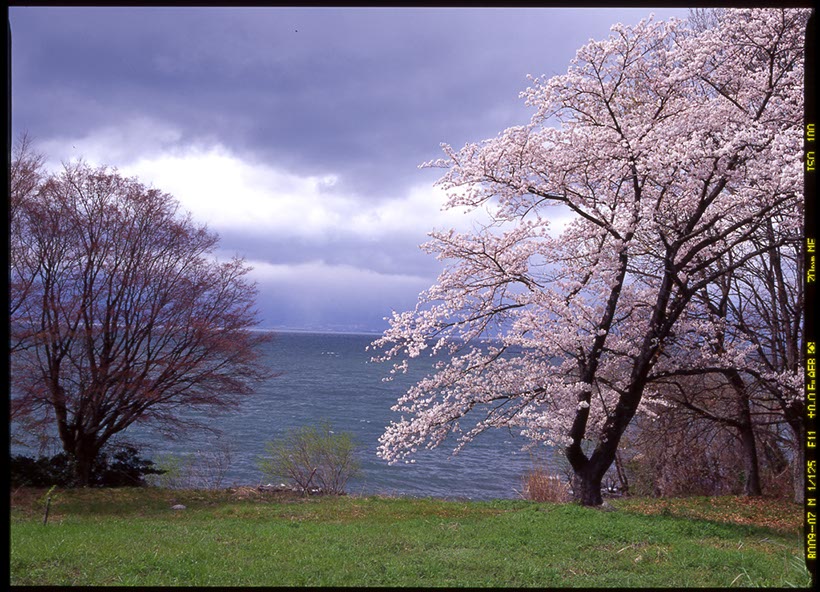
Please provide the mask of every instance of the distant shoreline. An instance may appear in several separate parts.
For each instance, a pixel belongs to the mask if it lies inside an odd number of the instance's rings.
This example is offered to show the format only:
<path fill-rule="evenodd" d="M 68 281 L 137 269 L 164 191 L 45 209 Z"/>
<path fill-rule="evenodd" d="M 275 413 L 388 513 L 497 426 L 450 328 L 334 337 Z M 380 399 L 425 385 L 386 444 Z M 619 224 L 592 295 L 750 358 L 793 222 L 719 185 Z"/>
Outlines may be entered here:
<path fill-rule="evenodd" d="M 380 337 L 384 333 L 373 331 L 353 331 L 351 330 L 345 331 L 326 329 L 305 329 L 283 328 L 253 328 L 248 330 L 255 332 L 272 333 L 307 334 L 324 335 L 348 335 L 365 336 Z"/>

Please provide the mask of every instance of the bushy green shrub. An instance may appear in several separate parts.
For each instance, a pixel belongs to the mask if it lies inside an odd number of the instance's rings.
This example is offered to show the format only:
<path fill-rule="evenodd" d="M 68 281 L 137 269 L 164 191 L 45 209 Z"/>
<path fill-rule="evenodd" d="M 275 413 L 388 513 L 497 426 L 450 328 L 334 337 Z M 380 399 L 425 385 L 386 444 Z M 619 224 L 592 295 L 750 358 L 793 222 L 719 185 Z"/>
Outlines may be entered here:
<path fill-rule="evenodd" d="M 56 485 L 62 487 L 73 487 L 75 477 L 73 463 L 69 456 L 63 453 L 50 457 L 42 456 L 36 459 L 22 455 L 18 455 L 10 457 L 10 479 L 12 487 L 26 486 L 35 487 L 48 487 Z"/>
<path fill-rule="evenodd" d="M 131 445 L 122 444 L 109 447 L 98 458 L 93 467 L 91 485 L 102 487 L 145 486 L 144 476 L 154 474 L 161 474 L 163 470 L 155 467 L 153 461 L 140 458 L 138 448 Z M 42 456 L 36 459 L 22 455 L 13 456 L 10 460 L 11 483 L 13 487 L 25 486 L 36 487 L 73 487 L 77 485 L 73 458 L 64 452 L 50 457 Z"/>
<path fill-rule="evenodd" d="M 144 476 L 162 473 L 162 469 L 155 467 L 153 461 L 139 457 L 139 449 L 131 445 L 120 445 L 102 455 L 98 460 L 99 466 L 94 475 L 94 485 L 110 487 L 131 486 L 145 486 Z"/>
<path fill-rule="evenodd" d="M 355 456 L 355 446 L 352 436 L 347 433 L 334 434 L 329 423 L 325 422 L 318 426 L 305 426 L 289 430 L 285 436 L 266 445 L 265 454 L 259 457 L 258 466 L 265 476 L 274 478 L 281 477 L 291 481 L 292 486 L 304 494 L 319 493 L 340 495 L 344 493 L 347 480 L 359 473 L 359 464 Z"/>

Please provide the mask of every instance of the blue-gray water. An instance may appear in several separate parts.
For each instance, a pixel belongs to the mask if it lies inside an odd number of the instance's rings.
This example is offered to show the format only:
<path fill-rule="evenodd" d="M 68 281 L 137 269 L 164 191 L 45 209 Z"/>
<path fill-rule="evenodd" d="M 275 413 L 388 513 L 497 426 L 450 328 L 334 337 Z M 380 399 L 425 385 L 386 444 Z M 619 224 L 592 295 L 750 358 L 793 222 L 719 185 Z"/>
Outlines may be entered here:
<path fill-rule="evenodd" d="M 390 368 L 389 364 L 370 362 L 373 352 L 365 350 L 375 336 L 364 335 L 281 332 L 263 350 L 270 369 L 282 374 L 259 386 L 255 394 L 246 399 L 239 410 L 210 420 L 212 424 L 222 430 L 233 449 L 231 464 L 223 485 L 257 485 L 268 481 L 257 468 L 256 459 L 264 450 L 265 443 L 283 434 L 290 427 L 315 424 L 322 420 L 332 422 L 333 432 L 351 432 L 358 443 L 358 453 L 361 463 L 361 476 L 348 482 L 347 491 L 354 494 L 381 494 L 479 499 L 514 498 L 521 489 L 521 478 L 532 466 L 531 454 L 521 451 L 524 439 L 506 430 L 496 430 L 483 434 L 456 456 L 452 455 L 454 442 L 446 442 L 437 449 L 419 451 L 414 464 L 398 463 L 392 466 L 376 456 L 379 437 L 395 414 L 390 408 L 407 387 L 426 373 L 418 370 L 391 382 L 382 382 Z M 180 441 L 168 441 L 141 431 L 127 433 L 128 438 L 146 444 L 143 456 L 154 459 L 164 454 L 184 455 L 214 444 L 212 435 L 194 433 Z"/>
<path fill-rule="evenodd" d="M 288 429 L 328 421 L 335 433 L 346 432 L 353 434 L 362 473 L 347 484 L 347 492 L 354 494 L 379 494 L 430 497 L 478 499 L 515 498 L 522 487 L 522 478 L 533 466 L 532 454 L 521 450 L 525 439 L 508 430 L 492 430 L 481 435 L 454 456 L 455 437 L 433 450 L 422 449 L 412 457 L 416 463 L 390 465 L 376 455 L 379 438 L 390 421 L 398 418 L 391 408 L 406 389 L 431 371 L 433 360 L 411 366 L 407 374 L 397 376 L 393 382 L 383 382 L 391 367 L 389 363 L 374 363 L 370 361 L 375 352 L 366 349 L 377 336 L 371 335 L 277 332 L 271 342 L 262 346 L 263 361 L 279 375 L 258 386 L 255 393 L 245 398 L 238 409 L 205 419 L 207 423 L 223 434 L 218 438 L 208 431 L 191 431 L 172 441 L 146 426 L 133 426 L 120 435 L 116 441 L 138 444 L 141 457 L 151 459 L 163 466 L 169 457 L 187 459 L 202 468 L 202 459 L 210 452 L 218 459 L 225 448 L 231 451 L 227 472 L 204 468 L 199 478 L 188 484 L 213 487 L 215 475 L 223 476 L 217 486 L 276 484 L 284 480 L 264 476 L 256 464 L 267 443 L 286 433 Z M 38 455 L 36 450 L 14 444 L 12 454 Z M 182 417 L 203 419 L 204 415 L 189 410 L 180 412 Z M 60 451 L 53 445 L 41 453 L 54 454 Z"/>

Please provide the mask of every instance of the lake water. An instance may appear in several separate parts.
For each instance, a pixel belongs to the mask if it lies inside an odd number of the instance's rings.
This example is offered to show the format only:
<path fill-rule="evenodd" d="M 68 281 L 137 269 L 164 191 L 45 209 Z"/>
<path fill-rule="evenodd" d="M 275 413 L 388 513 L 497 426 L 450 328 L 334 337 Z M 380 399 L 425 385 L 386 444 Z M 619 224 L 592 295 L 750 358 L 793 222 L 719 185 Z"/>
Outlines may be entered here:
<path fill-rule="evenodd" d="M 329 421 L 334 432 L 349 432 L 355 437 L 362 475 L 348 483 L 347 492 L 354 494 L 379 494 L 478 499 L 514 498 L 519 496 L 522 476 L 534 465 L 530 453 L 521 451 L 524 439 L 507 430 L 497 430 L 483 434 L 456 456 L 452 455 L 455 442 L 446 442 L 437 449 L 420 451 L 410 466 L 401 462 L 391 466 L 376 455 L 379 437 L 395 414 L 390 408 L 407 388 L 427 372 L 419 370 L 398 377 L 392 382 L 383 382 L 390 368 L 390 364 L 370 362 L 373 352 L 365 349 L 378 336 L 362 335 L 280 332 L 263 350 L 269 368 L 282 374 L 259 386 L 256 393 L 246 399 L 239 410 L 213 418 L 210 423 L 224 432 L 224 438 L 232 447 L 231 464 L 222 485 L 256 485 L 267 482 L 256 464 L 257 456 L 264 452 L 265 443 L 283 434 L 289 428 Z M 126 436 L 145 445 L 142 456 L 153 459 L 163 454 L 185 455 L 215 444 L 212 435 L 194 433 L 179 441 L 168 441 L 142 431 L 130 430 Z"/>

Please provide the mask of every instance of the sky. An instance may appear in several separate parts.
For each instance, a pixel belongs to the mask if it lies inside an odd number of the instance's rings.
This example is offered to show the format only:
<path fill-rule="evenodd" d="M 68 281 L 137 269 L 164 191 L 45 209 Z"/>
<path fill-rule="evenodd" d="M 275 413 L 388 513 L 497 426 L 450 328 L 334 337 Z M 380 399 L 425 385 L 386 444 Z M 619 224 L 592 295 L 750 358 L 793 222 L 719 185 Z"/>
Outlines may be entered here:
<path fill-rule="evenodd" d="M 218 257 L 242 256 L 254 268 L 249 277 L 257 283 L 260 329 L 379 333 L 388 327 L 385 317 L 414 307 L 421 291 L 433 285 L 444 264 L 419 249 L 431 230 L 469 230 L 480 214 L 441 210 L 445 195 L 434 184 L 444 171 L 418 167 L 442 156 L 441 143 L 458 147 L 495 136 L 509 126 L 528 124 L 532 112 L 518 95 L 529 85 L 526 77 L 564 74 L 577 50 L 589 40 L 606 38 L 613 23 L 635 24 L 652 13 L 658 20 L 689 15 L 686 8 L 506 8 L 88 7 L 10 7 L 9 14 L 12 43 L 12 135 L 27 133 L 53 170 L 80 158 L 94 165 L 107 165 L 174 196 L 193 217 L 221 236 Z"/>

